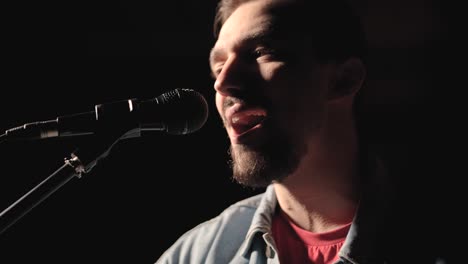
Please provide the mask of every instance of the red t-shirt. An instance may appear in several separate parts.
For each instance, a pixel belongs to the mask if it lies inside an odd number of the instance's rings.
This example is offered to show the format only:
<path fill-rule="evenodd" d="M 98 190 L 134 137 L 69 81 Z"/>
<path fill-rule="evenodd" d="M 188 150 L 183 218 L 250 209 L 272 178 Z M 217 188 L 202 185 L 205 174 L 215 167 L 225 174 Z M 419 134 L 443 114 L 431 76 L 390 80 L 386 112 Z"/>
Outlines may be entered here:
<path fill-rule="evenodd" d="M 338 259 L 338 253 L 345 239 L 351 225 L 350 223 L 332 231 L 321 233 L 316 233 L 310 232 L 299 227 L 291 221 L 287 215 L 282 210 L 277 210 L 280 211 L 274 215 L 272 226 L 272 232 L 278 250 L 279 258 L 281 263 L 291 263 L 298 264 L 302 263 L 327 264 L 331 264 Z"/>

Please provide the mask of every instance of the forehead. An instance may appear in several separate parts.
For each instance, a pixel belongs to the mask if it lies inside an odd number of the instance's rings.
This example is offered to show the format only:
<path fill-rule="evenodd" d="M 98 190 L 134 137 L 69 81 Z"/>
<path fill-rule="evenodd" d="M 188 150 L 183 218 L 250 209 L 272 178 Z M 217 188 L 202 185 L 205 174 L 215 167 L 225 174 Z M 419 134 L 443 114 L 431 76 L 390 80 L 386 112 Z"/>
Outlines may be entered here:
<path fill-rule="evenodd" d="M 222 43 L 234 39 L 250 38 L 257 35 L 289 35 L 291 36 L 300 31 L 303 32 L 303 25 L 305 24 L 301 15 L 294 0 L 255 0 L 244 3 L 237 7 L 227 19 L 221 28 L 219 35 L 218 42 Z"/>
<path fill-rule="evenodd" d="M 227 41 L 234 37 L 239 37 L 245 36 L 252 35 L 271 27 L 272 19 L 272 15 L 267 11 L 266 6 L 266 1 L 256 0 L 258 1 L 252 1 L 242 4 L 237 8 L 234 11 L 228 18 L 223 25 L 220 31 L 218 41 L 219 42 Z"/>

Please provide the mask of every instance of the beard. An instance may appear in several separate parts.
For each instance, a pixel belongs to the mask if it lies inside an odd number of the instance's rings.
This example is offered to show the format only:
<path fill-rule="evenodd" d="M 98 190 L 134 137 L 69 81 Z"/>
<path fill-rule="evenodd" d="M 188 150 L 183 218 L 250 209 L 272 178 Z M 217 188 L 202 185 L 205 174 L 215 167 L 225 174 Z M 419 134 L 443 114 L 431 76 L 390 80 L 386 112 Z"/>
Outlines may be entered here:
<path fill-rule="evenodd" d="M 282 125 L 279 120 L 271 119 L 263 120 L 264 130 L 268 132 L 262 140 L 254 145 L 248 144 L 231 144 L 229 151 L 231 159 L 229 162 L 233 172 L 232 179 L 240 184 L 248 187 L 259 188 L 265 187 L 274 182 L 281 182 L 298 168 L 301 159 L 305 154 L 307 150 L 302 132 L 303 126 L 298 126 L 302 129 L 292 129 L 290 123 Z M 238 102 L 248 105 L 257 105 L 267 109 L 272 109 L 270 101 L 261 95 L 253 94 L 255 89 L 247 90 L 240 91 L 243 93 L 228 97 L 223 103 L 221 112 L 226 112 L 226 109 Z M 297 113 L 282 113 L 280 120 L 287 120 L 291 116 L 298 116 Z M 221 116 L 224 126 L 228 123 L 223 116 Z M 269 110 L 272 114 L 271 116 L 275 116 L 274 112 Z"/>
<path fill-rule="evenodd" d="M 259 146 L 240 145 L 231 145 L 229 152 L 231 156 L 230 164 L 233 171 L 233 179 L 240 184 L 246 186 L 256 188 L 265 187 L 274 182 L 280 182 L 297 169 L 300 159 L 305 151 L 305 144 L 294 143 L 285 136 L 277 135 Z"/>

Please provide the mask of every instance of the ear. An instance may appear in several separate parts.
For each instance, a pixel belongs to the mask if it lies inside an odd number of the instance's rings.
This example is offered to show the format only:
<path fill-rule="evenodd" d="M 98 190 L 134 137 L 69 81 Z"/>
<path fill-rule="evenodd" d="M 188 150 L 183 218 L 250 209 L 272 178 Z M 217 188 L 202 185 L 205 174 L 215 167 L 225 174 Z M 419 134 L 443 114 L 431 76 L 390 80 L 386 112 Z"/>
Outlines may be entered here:
<path fill-rule="evenodd" d="M 333 100 L 341 98 L 355 95 L 359 90 L 362 86 L 366 77 L 366 69 L 361 59 L 354 57 L 347 59 L 344 63 L 337 64 L 333 78 L 334 78 L 330 83 L 329 92 L 328 96 L 329 100 Z"/>

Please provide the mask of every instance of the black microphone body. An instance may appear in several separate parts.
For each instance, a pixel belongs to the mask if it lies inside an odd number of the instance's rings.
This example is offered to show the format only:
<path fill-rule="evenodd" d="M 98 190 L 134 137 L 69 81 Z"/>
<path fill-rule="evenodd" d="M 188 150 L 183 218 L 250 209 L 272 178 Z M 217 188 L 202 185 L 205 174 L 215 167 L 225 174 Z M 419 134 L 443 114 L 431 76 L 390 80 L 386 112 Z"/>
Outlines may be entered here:
<path fill-rule="evenodd" d="M 94 111 L 85 112 L 66 116 L 60 116 L 55 119 L 29 123 L 7 130 L 4 135 L 5 140 L 42 139 L 54 137 L 62 137 L 88 135 L 101 133 L 102 134 L 113 131 L 126 132 L 132 129 L 138 129 L 141 131 L 161 131 L 176 135 L 188 134 L 196 131 L 204 125 L 208 116 L 208 105 L 204 97 L 199 93 L 190 89 L 175 89 L 152 99 L 146 100 L 130 99 L 104 104 L 95 105 Z"/>

